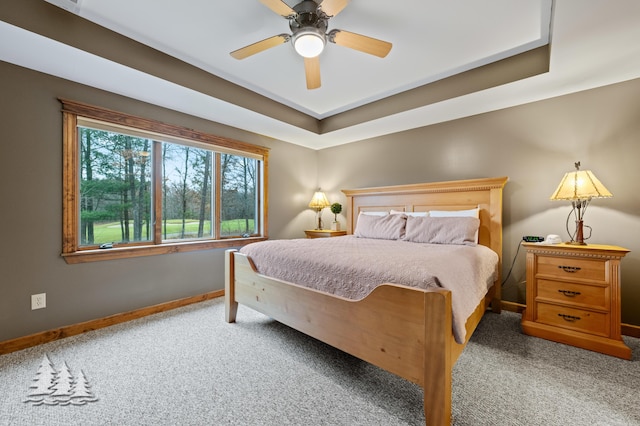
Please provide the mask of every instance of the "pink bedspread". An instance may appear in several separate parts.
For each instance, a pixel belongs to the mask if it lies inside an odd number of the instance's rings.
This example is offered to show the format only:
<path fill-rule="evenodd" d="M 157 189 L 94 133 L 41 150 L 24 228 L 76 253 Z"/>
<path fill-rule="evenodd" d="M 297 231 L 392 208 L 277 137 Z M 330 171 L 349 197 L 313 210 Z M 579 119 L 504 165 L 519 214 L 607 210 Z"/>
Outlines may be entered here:
<path fill-rule="evenodd" d="M 250 256 L 259 272 L 264 275 L 355 300 L 363 298 L 379 284 L 392 283 L 421 288 L 441 287 L 452 291 L 453 331 L 456 342 L 464 343 L 466 333 L 465 324 L 467 319 L 493 284 L 497 272 L 498 255 L 487 247 L 456 245 L 424 244 L 394 240 L 382 240 L 345 236 L 330 238 L 282 240 L 272 240 L 246 245 L 239 251 Z"/>

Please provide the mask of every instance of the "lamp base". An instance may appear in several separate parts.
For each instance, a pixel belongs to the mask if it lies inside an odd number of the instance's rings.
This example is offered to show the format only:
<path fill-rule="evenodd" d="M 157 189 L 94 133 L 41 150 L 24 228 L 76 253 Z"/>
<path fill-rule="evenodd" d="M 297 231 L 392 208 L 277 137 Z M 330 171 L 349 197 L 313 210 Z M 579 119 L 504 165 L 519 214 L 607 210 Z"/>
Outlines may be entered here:
<path fill-rule="evenodd" d="M 575 241 L 571 243 L 574 245 L 587 245 L 584 241 L 583 232 L 583 220 L 580 218 L 582 217 L 579 213 L 579 218 L 576 222 L 576 234 Z"/>
<path fill-rule="evenodd" d="M 585 246 L 588 244 L 584 242 L 574 241 L 570 241 L 565 243 L 565 244 L 572 245 L 580 245 Z"/>
<path fill-rule="evenodd" d="M 317 226 L 316 230 L 323 230 L 323 224 L 321 214 L 321 209 L 317 209 Z"/>

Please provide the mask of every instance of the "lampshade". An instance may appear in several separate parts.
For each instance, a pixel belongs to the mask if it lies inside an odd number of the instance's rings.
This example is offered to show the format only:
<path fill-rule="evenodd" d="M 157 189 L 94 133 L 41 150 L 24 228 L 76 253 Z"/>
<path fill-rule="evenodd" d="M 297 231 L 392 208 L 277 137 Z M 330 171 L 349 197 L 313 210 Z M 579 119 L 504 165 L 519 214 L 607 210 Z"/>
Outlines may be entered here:
<path fill-rule="evenodd" d="M 576 164 L 577 170 L 565 173 L 558 187 L 549 199 L 554 200 L 588 200 L 594 198 L 606 198 L 613 196 L 600 181 L 595 176 L 590 170 L 578 170 L 579 163 Z"/>
<path fill-rule="evenodd" d="M 318 56 L 323 51 L 325 44 L 325 38 L 324 33 L 313 28 L 309 28 L 298 32 L 294 35 L 293 42 L 294 48 L 298 54 L 306 58 L 310 58 Z"/>
<path fill-rule="evenodd" d="M 320 210 L 329 206 L 330 206 L 330 204 L 326 196 L 321 190 L 315 192 L 313 197 L 309 204 L 309 207 L 318 210 Z"/>

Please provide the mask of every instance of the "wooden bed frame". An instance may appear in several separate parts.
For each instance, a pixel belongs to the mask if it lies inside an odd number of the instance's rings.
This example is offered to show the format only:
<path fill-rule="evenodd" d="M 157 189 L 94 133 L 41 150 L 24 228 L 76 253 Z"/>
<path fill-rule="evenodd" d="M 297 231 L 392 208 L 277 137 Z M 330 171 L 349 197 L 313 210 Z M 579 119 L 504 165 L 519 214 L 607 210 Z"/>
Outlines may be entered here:
<path fill-rule="evenodd" d="M 424 411 L 427 425 L 449 425 L 451 420 L 452 367 L 466 344 L 456 344 L 452 331 L 452 315 L 451 292 L 443 289 L 424 290 L 390 283 L 378 286 L 371 294 L 358 302 L 264 276 L 257 272 L 250 258 L 234 250 L 227 250 L 226 255 L 225 292 L 226 322 L 235 322 L 239 302 L 297 330 L 388 371 L 420 385 L 424 390 Z M 479 243 L 493 249 L 499 256 L 498 277 L 489 293 L 466 322 L 468 340 L 488 307 L 500 313 L 500 274 L 502 262 L 502 190 L 508 178 L 491 178 L 347 190 L 342 190 L 347 198 L 347 232 L 352 234 L 360 211 L 388 211 L 392 209 L 404 211 L 462 210 L 480 207 Z"/>

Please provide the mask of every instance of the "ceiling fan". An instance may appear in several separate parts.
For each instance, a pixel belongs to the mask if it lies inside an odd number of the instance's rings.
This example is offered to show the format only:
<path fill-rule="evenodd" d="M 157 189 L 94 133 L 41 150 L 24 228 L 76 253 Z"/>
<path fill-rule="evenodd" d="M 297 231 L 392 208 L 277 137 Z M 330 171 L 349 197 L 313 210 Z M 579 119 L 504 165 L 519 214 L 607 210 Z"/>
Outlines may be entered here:
<path fill-rule="evenodd" d="M 313 0 L 304 0 L 291 7 L 282 0 L 259 0 L 265 5 L 275 12 L 288 20 L 291 34 L 279 34 L 241 48 L 230 53 L 232 57 L 240 60 L 287 42 L 291 40 L 296 52 L 304 58 L 306 81 L 308 89 L 315 89 L 321 86 L 319 55 L 323 50 L 327 41 L 382 58 L 388 54 L 392 47 L 391 43 L 344 30 L 336 29 L 327 32 L 328 20 L 342 11 L 348 4 L 350 0 L 321 0 L 319 4 Z"/>

